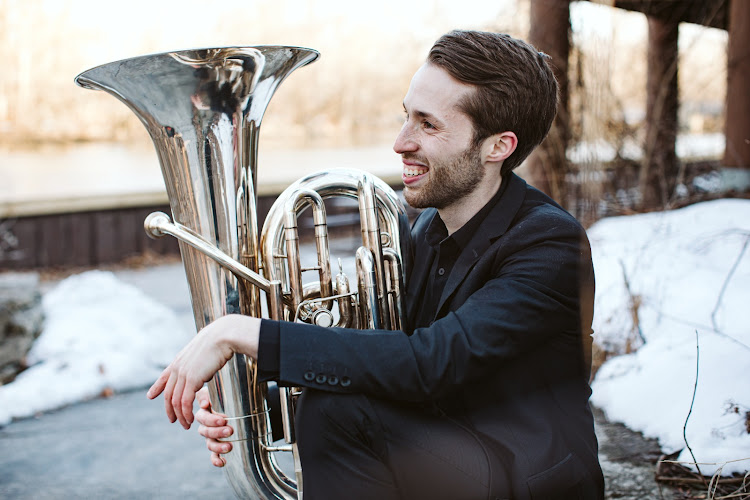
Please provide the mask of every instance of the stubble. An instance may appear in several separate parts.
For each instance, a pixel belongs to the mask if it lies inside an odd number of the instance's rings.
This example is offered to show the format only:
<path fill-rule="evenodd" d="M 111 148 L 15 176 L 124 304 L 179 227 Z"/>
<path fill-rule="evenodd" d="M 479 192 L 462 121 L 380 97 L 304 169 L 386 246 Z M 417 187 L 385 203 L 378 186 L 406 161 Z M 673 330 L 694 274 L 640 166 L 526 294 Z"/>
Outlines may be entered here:
<path fill-rule="evenodd" d="M 446 160 L 429 163 L 429 177 L 427 183 L 418 188 L 405 187 L 403 193 L 406 201 L 412 208 L 424 208 L 433 207 L 439 209 L 443 209 L 459 201 L 472 193 L 484 179 L 485 169 L 481 163 L 480 146 L 473 144 L 455 157 Z M 424 163 L 424 159 L 416 156 L 403 155 L 404 159 L 415 159 Z"/>

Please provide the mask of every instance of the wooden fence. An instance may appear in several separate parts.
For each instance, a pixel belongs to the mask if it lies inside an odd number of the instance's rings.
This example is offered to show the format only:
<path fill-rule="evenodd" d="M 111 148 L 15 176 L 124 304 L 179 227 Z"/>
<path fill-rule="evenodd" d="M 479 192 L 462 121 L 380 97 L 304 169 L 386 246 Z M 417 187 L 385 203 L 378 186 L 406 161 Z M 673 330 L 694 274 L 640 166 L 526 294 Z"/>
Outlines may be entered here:
<path fill-rule="evenodd" d="M 100 206 L 90 209 L 80 209 L 59 213 L 47 213 L 0 217 L 0 271 L 14 270 L 92 267 L 121 262 L 131 257 L 147 254 L 164 255 L 178 255 L 179 251 L 177 240 L 170 236 L 155 240 L 148 237 L 143 228 L 143 222 L 147 215 L 154 211 L 171 212 L 167 203 L 152 203 L 141 206 L 110 208 Z M 334 237 L 356 236 L 359 232 L 359 219 L 355 201 L 336 198 L 326 201 L 327 214 L 329 218 L 329 233 Z M 261 225 L 277 195 L 259 195 L 258 202 L 258 218 Z M 305 231 L 306 220 L 301 220 L 301 233 Z"/>

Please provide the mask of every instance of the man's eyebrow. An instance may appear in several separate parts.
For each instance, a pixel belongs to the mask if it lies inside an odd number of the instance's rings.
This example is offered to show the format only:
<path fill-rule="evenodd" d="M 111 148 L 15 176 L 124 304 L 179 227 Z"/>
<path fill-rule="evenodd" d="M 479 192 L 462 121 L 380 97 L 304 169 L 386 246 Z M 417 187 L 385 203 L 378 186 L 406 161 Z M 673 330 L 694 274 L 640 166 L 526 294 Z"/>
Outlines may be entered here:
<path fill-rule="evenodd" d="M 427 119 L 427 120 L 440 122 L 440 120 L 434 115 L 428 112 L 423 111 L 419 110 L 414 110 L 413 114 L 422 119 Z M 404 111 L 404 112 L 408 114 L 408 112 L 405 105 L 403 105 Z"/>

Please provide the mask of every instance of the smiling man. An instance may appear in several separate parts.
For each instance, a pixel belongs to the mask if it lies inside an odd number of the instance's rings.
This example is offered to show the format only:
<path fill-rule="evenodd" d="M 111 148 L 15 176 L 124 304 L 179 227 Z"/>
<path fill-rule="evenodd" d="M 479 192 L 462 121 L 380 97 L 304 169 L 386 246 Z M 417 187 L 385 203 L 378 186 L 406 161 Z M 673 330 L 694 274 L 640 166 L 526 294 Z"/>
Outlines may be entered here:
<path fill-rule="evenodd" d="M 593 306 L 593 273 L 588 242 L 580 224 L 553 201 L 511 173 L 546 136 L 555 115 L 558 88 L 545 56 L 524 42 L 502 34 L 457 30 L 441 37 L 431 49 L 426 63 L 417 71 L 404 100 L 405 121 L 393 149 L 402 156 L 405 199 L 414 207 L 425 208 L 413 225 L 406 295 L 408 331 L 350 330 L 226 315 L 205 328 L 177 357 L 148 392 L 152 398 L 164 391 L 168 417 L 190 427 L 195 393 L 236 351 L 257 358 L 262 378 L 305 388 L 297 409 L 297 435 L 303 470 L 305 499 L 603 499 L 603 481 L 589 404 L 590 341 Z M 197 417 L 216 466 L 232 445 L 217 440 L 233 432 L 223 417 L 211 412 L 204 394 Z M 326 377 L 308 377 L 311 369 Z M 329 384 L 331 378 L 348 383 Z"/>

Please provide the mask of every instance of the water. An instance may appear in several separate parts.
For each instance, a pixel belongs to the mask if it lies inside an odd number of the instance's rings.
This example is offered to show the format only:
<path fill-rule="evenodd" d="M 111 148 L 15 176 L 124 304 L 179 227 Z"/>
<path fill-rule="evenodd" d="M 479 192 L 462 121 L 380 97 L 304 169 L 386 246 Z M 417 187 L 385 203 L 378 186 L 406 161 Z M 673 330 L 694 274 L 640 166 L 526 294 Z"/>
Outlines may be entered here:
<path fill-rule="evenodd" d="M 61 212 L 91 208 L 110 208 L 127 205 L 166 203 L 166 193 L 156 153 L 153 149 L 129 147 L 121 144 L 95 143 L 61 147 L 47 147 L 34 151 L 0 151 L 0 216 Z M 363 148 L 274 151 L 260 151 L 257 193 L 262 194 L 274 194 L 280 192 L 295 180 L 309 173 L 337 167 L 356 168 L 370 172 L 389 182 L 399 182 L 401 167 L 399 158 L 388 146 Z"/>

